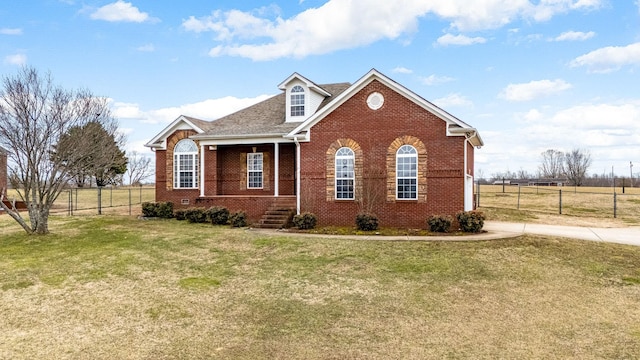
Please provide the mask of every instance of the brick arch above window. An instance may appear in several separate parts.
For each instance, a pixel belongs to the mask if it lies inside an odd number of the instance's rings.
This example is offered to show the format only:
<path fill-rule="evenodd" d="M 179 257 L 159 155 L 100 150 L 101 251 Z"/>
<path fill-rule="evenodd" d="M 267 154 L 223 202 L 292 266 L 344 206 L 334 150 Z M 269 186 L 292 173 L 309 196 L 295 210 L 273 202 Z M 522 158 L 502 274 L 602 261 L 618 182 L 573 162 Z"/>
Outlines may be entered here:
<path fill-rule="evenodd" d="M 418 154 L 418 162 L 417 177 L 418 193 L 417 202 L 426 202 L 427 200 L 426 194 L 427 186 L 427 152 L 426 147 L 422 141 L 416 137 L 408 135 L 396 138 L 388 148 L 386 159 L 387 181 L 387 202 L 396 202 L 396 155 L 398 150 L 404 145 L 410 145 L 414 147 Z"/>
<path fill-rule="evenodd" d="M 166 162 L 166 190 L 173 190 L 174 178 L 173 172 L 174 158 L 174 148 L 176 144 L 180 141 L 189 137 L 196 134 L 196 132 L 192 130 L 181 130 L 177 131 L 167 139 Z M 199 144 L 195 141 L 197 146 Z"/>
<path fill-rule="evenodd" d="M 335 156 L 337 151 L 341 148 L 346 147 L 351 149 L 354 153 L 355 190 L 356 201 L 358 198 L 358 194 L 361 194 L 362 188 L 363 160 L 363 154 L 362 149 L 358 143 L 352 139 L 345 138 L 334 141 L 327 150 L 326 155 L 326 201 L 336 201 L 335 186 Z"/>

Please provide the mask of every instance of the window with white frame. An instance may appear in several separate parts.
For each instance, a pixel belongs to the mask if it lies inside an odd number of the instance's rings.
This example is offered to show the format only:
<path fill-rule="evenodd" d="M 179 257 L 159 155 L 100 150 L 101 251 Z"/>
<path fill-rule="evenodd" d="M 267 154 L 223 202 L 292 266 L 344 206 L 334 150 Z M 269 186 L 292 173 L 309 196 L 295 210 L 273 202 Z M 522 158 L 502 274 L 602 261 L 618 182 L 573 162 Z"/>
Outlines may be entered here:
<path fill-rule="evenodd" d="M 417 199 L 417 161 L 418 157 L 416 149 L 410 145 L 402 145 L 396 153 L 396 199 L 406 199 L 413 200 Z"/>
<path fill-rule="evenodd" d="M 302 86 L 296 85 L 291 90 L 290 101 L 291 99 L 290 116 L 305 116 L 305 95 L 304 90 Z"/>
<path fill-rule="evenodd" d="M 336 199 L 354 199 L 354 185 L 355 181 L 354 160 L 354 154 L 353 150 L 347 147 L 342 147 L 336 152 L 335 159 L 335 189 Z"/>
<path fill-rule="evenodd" d="M 263 189 L 263 153 L 247 153 L 247 165 L 248 177 L 247 175 L 248 182 L 247 187 L 250 189 Z"/>
<path fill-rule="evenodd" d="M 174 161 L 173 165 L 174 169 L 174 188 L 198 188 L 198 149 L 196 144 L 193 140 L 187 139 L 182 139 L 174 146 Z"/>

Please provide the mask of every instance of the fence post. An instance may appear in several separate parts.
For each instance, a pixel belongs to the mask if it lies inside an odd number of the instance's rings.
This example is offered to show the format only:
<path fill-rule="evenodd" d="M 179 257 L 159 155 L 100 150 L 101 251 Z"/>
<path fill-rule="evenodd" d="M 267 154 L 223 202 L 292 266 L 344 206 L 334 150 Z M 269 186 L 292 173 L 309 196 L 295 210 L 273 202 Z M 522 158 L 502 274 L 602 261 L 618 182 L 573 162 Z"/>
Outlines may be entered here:
<path fill-rule="evenodd" d="M 478 180 L 477 183 L 477 194 L 476 207 L 480 207 L 480 180 Z"/>
<path fill-rule="evenodd" d="M 505 193 L 505 180 L 503 176 L 502 181 L 502 193 Z"/>
<path fill-rule="evenodd" d="M 560 189 L 559 192 L 559 214 L 562 214 L 562 189 Z"/>
<path fill-rule="evenodd" d="M 130 186 L 128 190 L 129 200 L 129 216 L 131 216 L 132 209 L 131 198 L 131 190 Z"/>
<path fill-rule="evenodd" d="M 110 207 L 113 207 L 112 201 L 113 185 L 110 188 Z"/>
<path fill-rule="evenodd" d="M 518 185 L 518 195 L 517 206 L 517 210 L 519 210 L 520 206 L 520 201 L 521 191 L 521 187 L 519 183 Z"/>
<path fill-rule="evenodd" d="M 614 192 L 613 203 L 613 210 L 614 218 L 617 218 L 617 194 L 618 193 Z"/>
<path fill-rule="evenodd" d="M 68 216 L 70 216 L 72 215 L 71 211 L 72 213 L 72 189 L 69 189 L 68 202 Z"/>

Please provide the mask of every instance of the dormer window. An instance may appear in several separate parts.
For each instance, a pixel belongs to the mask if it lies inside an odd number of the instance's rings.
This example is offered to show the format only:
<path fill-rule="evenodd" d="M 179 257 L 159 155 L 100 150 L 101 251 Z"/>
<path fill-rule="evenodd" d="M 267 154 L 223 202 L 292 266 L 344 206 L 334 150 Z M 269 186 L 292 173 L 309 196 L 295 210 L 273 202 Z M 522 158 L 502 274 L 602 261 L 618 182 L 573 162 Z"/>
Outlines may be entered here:
<path fill-rule="evenodd" d="M 292 117 L 303 116 L 305 115 L 305 92 L 303 86 L 295 85 L 291 90 L 290 101 L 291 99 L 290 114 Z"/>

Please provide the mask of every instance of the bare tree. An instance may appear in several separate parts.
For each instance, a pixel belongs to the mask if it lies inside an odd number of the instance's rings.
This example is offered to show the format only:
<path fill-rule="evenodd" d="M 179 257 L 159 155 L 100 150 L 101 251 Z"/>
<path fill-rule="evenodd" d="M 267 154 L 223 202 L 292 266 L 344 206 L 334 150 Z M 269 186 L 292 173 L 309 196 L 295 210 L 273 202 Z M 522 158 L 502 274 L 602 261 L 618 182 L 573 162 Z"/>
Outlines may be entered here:
<path fill-rule="evenodd" d="M 142 181 L 154 175 L 154 169 L 150 157 L 143 156 L 137 152 L 133 150 L 128 157 L 128 168 L 126 174 L 128 181 L 129 185 L 140 185 Z"/>
<path fill-rule="evenodd" d="M 590 166 L 592 161 L 590 153 L 586 150 L 578 149 L 573 149 L 572 151 L 565 154 L 565 160 L 563 169 L 568 179 L 573 185 L 577 186 L 581 186 L 586 176 L 587 171 Z"/>
<path fill-rule="evenodd" d="M 563 174 L 563 170 L 565 155 L 562 151 L 560 151 L 553 149 L 549 149 L 541 153 L 542 160 L 539 166 L 539 170 L 541 177 L 553 179 L 560 178 Z"/>
<path fill-rule="evenodd" d="M 9 181 L 27 207 L 29 219 L 25 220 L 14 206 L 7 206 L 0 202 L 5 211 L 30 234 L 45 234 L 49 232 L 48 221 L 50 210 L 69 179 L 69 173 L 64 161 L 54 161 L 53 151 L 61 136 L 73 128 L 92 121 L 105 122 L 111 119 L 106 100 L 94 97 L 88 90 L 70 91 L 55 85 L 50 74 L 42 76 L 34 68 L 24 67 L 16 76 L 4 76 L 0 90 L 0 144 L 8 150 L 10 159 Z M 0 189 L 0 198 L 4 197 L 6 189 Z"/>

